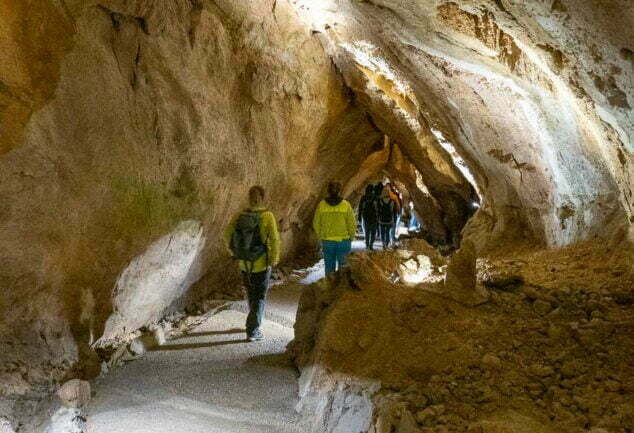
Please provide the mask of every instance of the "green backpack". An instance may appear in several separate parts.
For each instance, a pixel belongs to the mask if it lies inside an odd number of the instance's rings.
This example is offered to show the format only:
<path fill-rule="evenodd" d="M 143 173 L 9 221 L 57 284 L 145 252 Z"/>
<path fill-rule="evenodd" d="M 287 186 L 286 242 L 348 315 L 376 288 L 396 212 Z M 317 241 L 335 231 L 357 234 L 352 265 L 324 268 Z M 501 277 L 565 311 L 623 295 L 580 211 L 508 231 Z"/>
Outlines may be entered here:
<path fill-rule="evenodd" d="M 261 238 L 260 232 L 261 218 L 261 211 L 254 211 L 248 210 L 240 214 L 236 222 L 234 231 L 231 238 L 230 248 L 234 256 L 239 259 L 249 262 L 253 262 L 260 258 L 262 255 L 267 253 L 267 248 Z"/>

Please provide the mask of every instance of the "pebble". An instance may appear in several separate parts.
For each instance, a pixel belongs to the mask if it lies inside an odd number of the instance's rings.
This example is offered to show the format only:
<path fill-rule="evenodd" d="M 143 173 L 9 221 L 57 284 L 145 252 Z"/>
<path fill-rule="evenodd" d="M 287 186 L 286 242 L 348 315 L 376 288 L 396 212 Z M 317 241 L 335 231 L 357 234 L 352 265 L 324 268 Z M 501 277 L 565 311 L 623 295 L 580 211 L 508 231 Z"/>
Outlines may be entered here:
<path fill-rule="evenodd" d="M 443 404 L 430 406 L 416 413 L 416 421 L 421 424 L 425 425 L 429 425 L 435 421 L 438 416 L 444 414 L 445 410 L 445 406 Z"/>
<path fill-rule="evenodd" d="M 617 381 L 613 380 L 607 380 L 604 385 L 605 389 L 609 392 L 619 392 L 621 388 L 621 384 Z"/>
<path fill-rule="evenodd" d="M 593 310 L 590 315 L 591 319 L 600 318 L 604 317 L 603 316 L 603 313 L 601 311 L 597 310 Z"/>
<path fill-rule="evenodd" d="M 533 307 L 537 313 L 543 315 L 547 314 L 552 311 L 553 307 L 552 306 L 549 302 L 541 300 L 537 300 L 533 303 Z"/>
<path fill-rule="evenodd" d="M 501 362 L 500 358 L 492 354 L 487 354 L 483 356 L 482 360 L 482 364 L 486 367 L 494 369 L 499 369 L 501 366 Z"/>
<path fill-rule="evenodd" d="M 551 376 L 554 374 L 554 370 L 552 367 L 539 364 L 534 364 L 530 367 L 529 372 L 532 374 L 539 377 L 546 377 Z"/>

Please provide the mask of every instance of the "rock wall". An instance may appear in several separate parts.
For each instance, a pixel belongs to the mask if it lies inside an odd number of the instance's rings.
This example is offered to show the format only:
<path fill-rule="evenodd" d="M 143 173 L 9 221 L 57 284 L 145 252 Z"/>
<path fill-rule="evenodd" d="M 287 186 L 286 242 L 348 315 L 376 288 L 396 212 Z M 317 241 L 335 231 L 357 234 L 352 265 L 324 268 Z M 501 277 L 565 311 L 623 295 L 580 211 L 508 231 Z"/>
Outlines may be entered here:
<path fill-rule="evenodd" d="M 255 0 L 247 3 L 224 0 L 48 0 L 39 2 L 0 0 L 0 325 L 0 342 L 11 349 L 3 351 L 0 374 L 10 393 L 24 393 L 33 382 L 50 388 L 67 375 L 94 375 L 97 359 L 88 345 L 103 334 L 107 320 L 113 316 L 113 335 L 149 324 L 163 314 L 217 289 L 231 291 L 235 280 L 219 235 L 232 213 L 244 205 L 245 193 L 254 182 L 264 185 L 281 229 L 287 258 L 306 247 L 310 239 L 308 223 L 327 180 L 358 181 L 357 168 L 376 170 L 384 156 L 375 154 L 386 134 L 397 143 L 406 163 L 400 173 L 414 190 L 421 215 L 427 214 L 440 238 L 455 238 L 465 221 L 465 211 L 476 199 L 483 205 L 465 231 L 480 250 L 515 240 L 555 247 L 590 238 L 631 234 L 634 196 L 632 96 L 634 11 L 628 0 L 576 2 L 572 0 L 525 2 L 510 0 L 447 1 L 375 0 Z M 183 244 L 174 245 L 184 224 L 200 228 L 185 249 L 187 258 L 168 270 L 165 265 Z M 141 295 L 168 279 L 158 300 Z M 154 251 L 167 240 L 166 252 Z M 26 368 L 25 360 L 42 368 Z"/>
<path fill-rule="evenodd" d="M 167 1 L 44 2 L 19 6 L 1 1 L 0 28 L 7 33 L 0 44 L 0 100 L 2 131 L 0 174 L 0 336 L 3 348 L 0 372 L 3 394 L 23 394 L 35 381 L 52 388 L 65 376 L 98 374 L 97 362 L 88 345 L 103 335 L 107 319 L 112 316 L 106 338 L 150 324 L 170 310 L 215 291 L 236 291 L 234 266 L 221 243 L 221 232 L 231 215 L 245 205 L 247 188 L 256 183 L 266 187 L 268 202 L 278 218 L 286 257 L 307 246 L 307 223 L 328 179 L 347 180 L 382 136 L 355 102 L 322 47 L 286 2 L 199 2 Z M 204 283 L 189 288 L 205 274 Z"/>
<path fill-rule="evenodd" d="M 634 9 L 628 1 L 553 1 L 525 2 L 509 0 L 495 1 L 412 1 L 406 0 L 326 1 L 298 1 L 298 10 L 320 35 L 322 42 L 377 124 L 400 143 L 404 152 L 416 166 L 435 201 L 446 208 L 474 197 L 466 178 L 448 162 L 452 148 L 465 160 L 483 197 L 483 219 L 490 223 L 490 246 L 518 233 L 536 243 L 553 246 L 612 233 L 615 226 L 631 225 L 633 202 L 632 138 L 634 130 L 631 102 L 634 78 L 632 63 Z"/>

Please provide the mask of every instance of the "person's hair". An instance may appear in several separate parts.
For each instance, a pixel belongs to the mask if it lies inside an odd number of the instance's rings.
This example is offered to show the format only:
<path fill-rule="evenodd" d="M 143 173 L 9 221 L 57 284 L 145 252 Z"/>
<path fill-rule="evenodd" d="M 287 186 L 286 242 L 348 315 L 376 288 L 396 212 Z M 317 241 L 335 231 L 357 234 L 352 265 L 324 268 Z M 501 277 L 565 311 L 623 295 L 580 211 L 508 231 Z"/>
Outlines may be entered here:
<path fill-rule="evenodd" d="M 254 185 L 256 186 L 252 186 L 249 190 L 249 203 L 252 207 L 253 206 L 261 204 L 265 196 L 265 191 L 263 187 L 259 185 Z"/>
<path fill-rule="evenodd" d="M 340 182 L 332 181 L 328 184 L 327 190 L 329 198 L 330 197 L 337 197 L 341 194 L 342 186 Z"/>

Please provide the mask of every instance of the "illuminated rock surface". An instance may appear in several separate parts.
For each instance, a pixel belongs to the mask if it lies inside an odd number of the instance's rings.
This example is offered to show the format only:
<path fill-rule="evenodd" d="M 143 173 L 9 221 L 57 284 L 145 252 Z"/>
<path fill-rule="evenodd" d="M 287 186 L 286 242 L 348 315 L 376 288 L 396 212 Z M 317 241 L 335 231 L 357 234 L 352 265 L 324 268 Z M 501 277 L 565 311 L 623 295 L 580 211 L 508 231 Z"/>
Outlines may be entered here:
<path fill-rule="evenodd" d="M 282 232 L 285 260 L 312 253 L 309 219 L 328 179 L 342 180 L 352 200 L 367 183 L 387 175 L 407 189 L 426 225 L 424 238 L 448 254 L 465 238 L 471 240 L 478 256 L 503 248 L 509 255 L 526 247 L 560 247 L 587 240 L 619 250 L 633 237 L 634 183 L 633 153 L 634 11 L 630 0 L 545 1 L 493 0 L 250 0 L 130 0 L 17 2 L 2 0 L 0 6 L 0 337 L 0 419 L 43 410 L 39 397 L 52 394 L 69 378 L 91 379 L 118 346 L 177 310 L 199 308 L 203 301 L 236 299 L 240 296 L 234 264 L 220 245 L 221 228 L 244 203 L 245 191 L 255 182 L 264 186 Z M 546 314 L 547 307 L 539 302 L 534 308 Z"/>

